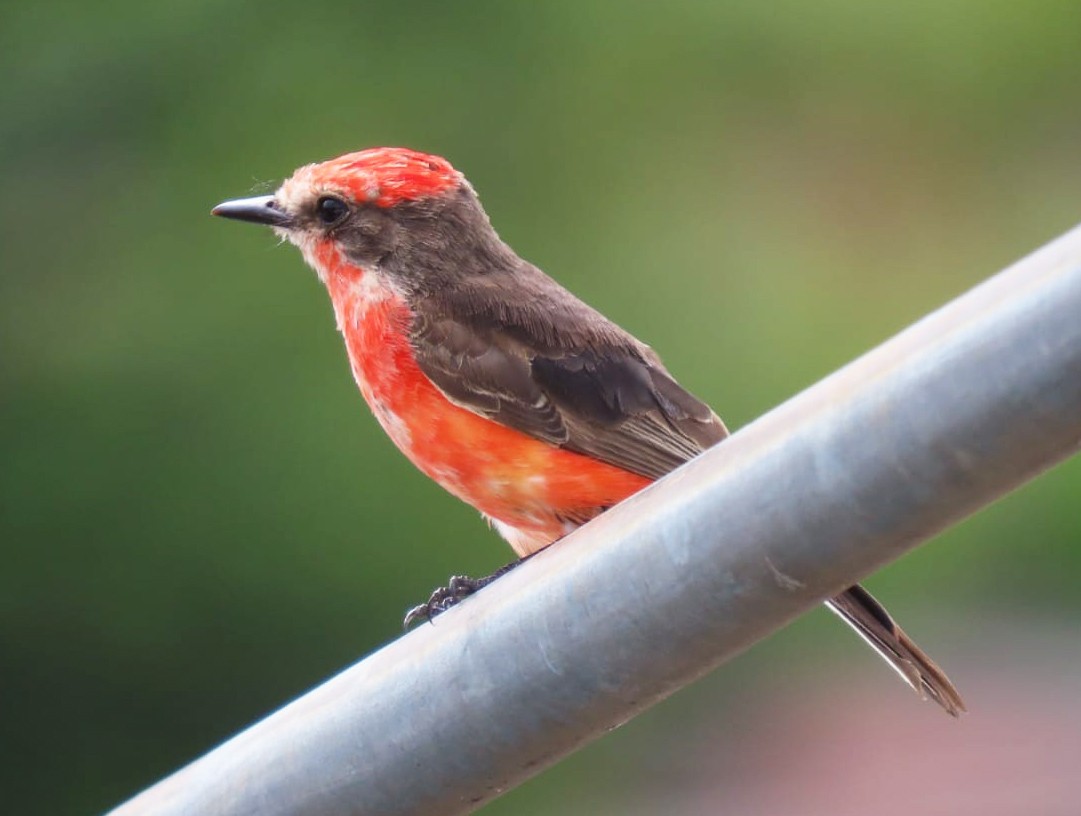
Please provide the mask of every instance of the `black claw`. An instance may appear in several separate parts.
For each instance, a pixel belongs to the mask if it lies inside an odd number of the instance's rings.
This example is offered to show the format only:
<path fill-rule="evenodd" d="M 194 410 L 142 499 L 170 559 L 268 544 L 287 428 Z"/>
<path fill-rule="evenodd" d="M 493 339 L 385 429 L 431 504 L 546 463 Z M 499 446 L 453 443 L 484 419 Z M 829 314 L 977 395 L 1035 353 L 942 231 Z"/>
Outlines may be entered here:
<path fill-rule="evenodd" d="M 403 621 L 403 629 L 407 630 L 416 623 L 420 622 L 423 619 L 431 620 L 431 614 L 428 604 L 423 604 L 414 607 L 407 612 Z"/>
<path fill-rule="evenodd" d="M 479 580 L 470 578 L 466 576 L 451 576 L 446 587 L 440 587 L 434 590 L 426 602 L 411 609 L 407 613 L 403 622 L 403 628 L 408 629 L 413 625 L 423 620 L 430 622 L 436 617 L 470 595 L 484 585 L 484 579 Z"/>
<path fill-rule="evenodd" d="M 479 579 L 461 575 L 451 576 L 446 587 L 440 587 L 432 592 L 427 602 L 414 607 L 407 612 L 403 621 L 403 628 L 407 630 L 416 623 L 426 620 L 430 623 L 433 619 L 492 582 L 518 564 L 520 560 L 507 565 L 491 575 Z"/>

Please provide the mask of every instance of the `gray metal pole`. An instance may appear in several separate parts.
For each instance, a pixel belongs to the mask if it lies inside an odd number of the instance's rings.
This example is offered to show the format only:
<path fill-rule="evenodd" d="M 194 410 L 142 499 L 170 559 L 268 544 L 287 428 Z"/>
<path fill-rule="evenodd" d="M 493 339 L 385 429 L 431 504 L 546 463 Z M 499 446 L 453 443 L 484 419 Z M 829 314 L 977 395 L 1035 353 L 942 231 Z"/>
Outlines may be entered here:
<path fill-rule="evenodd" d="M 465 814 L 697 678 L 821 601 L 1074 452 L 1081 443 L 1081 232 L 1078 228 L 943 308 L 760 419 L 674 474 L 580 530 L 437 620 L 392 643 L 118 808 L 115 816 L 142 814 Z"/>

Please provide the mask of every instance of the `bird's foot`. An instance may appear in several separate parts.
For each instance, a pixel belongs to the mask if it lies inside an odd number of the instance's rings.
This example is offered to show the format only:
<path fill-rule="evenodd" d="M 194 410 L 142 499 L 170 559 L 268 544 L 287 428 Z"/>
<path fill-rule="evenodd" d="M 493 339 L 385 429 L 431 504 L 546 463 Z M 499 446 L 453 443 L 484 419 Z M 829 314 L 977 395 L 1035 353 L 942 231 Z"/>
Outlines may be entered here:
<path fill-rule="evenodd" d="M 440 587 L 433 591 L 427 602 L 414 607 L 406 613 L 403 623 L 404 629 L 409 629 L 412 625 L 425 620 L 429 622 L 434 618 L 489 584 L 527 559 L 523 558 L 508 564 L 487 577 L 475 578 L 460 575 L 451 577 L 446 586 Z"/>
<path fill-rule="evenodd" d="M 408 629 L 414 624 L 424 620 L 430 621 L 437 616 L 471 595 L 494 580 L 495 575 L 477 579 L 466 576 L 457 575 L 450 578 L 446 586 L 436 588 L 427 601 L 410 609 L 405 616 L 403 623 L 404 628 Z"/>

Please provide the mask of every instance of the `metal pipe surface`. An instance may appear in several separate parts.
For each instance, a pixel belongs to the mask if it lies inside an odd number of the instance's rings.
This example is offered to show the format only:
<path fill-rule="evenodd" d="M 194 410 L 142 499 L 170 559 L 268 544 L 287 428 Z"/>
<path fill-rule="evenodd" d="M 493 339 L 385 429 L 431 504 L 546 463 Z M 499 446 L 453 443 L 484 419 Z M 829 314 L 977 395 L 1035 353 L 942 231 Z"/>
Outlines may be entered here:
<path fill-rule="evenodd" d="M 758 420 L 670 476 L 589 524 L 438 619 L 393 642 L 118 808 L 114 815 L 155 814 L 320 814 L 465 814 L 708 672 L 818 603 L 1076 451 L 1081 443 L 1081 232 L 1080 227 L 956 300 Z"/>

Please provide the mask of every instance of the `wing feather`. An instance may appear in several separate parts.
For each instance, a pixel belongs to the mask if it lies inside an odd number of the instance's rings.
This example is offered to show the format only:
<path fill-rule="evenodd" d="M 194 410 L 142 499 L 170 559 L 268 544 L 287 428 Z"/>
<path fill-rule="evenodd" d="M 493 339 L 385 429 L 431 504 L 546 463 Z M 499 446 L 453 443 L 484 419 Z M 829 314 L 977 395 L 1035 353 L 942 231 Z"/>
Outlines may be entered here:
<path fill-rule="evenodd" d="M 455 404 L 543 441 L 590 456 L 650 478 L 659 478 L 727 436 L 725 426 L 709 407 L 685 390 L 669 375 L 653 351 L 533 268 L 517 271 L 514 287 L 500 287 L 487 280 L 478 292 L 461 287 L 424 298 L 416 303 L 411 338 L 416 358 L 424 374 Z M 510 303 L 501 296 L 505 291 L 523 291 L 536 290 L 537 296 Z"/>

